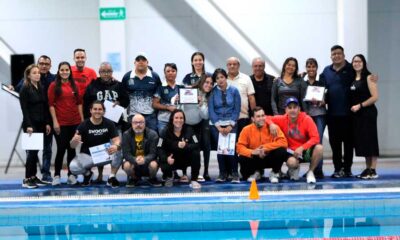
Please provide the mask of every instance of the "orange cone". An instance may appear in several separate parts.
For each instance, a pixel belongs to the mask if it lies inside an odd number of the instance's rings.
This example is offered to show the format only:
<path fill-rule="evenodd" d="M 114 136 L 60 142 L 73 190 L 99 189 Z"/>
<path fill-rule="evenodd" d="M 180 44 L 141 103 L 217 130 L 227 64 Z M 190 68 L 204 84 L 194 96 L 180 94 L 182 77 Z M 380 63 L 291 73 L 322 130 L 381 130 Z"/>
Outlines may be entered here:
<path fill-rule="evenodd" d="M 255 180 L 253 180 L 251 184 L 249 195 L 249 199 L 252 200 L 258 200 L 260 197 L 258 191 L 257 185 Z"/>

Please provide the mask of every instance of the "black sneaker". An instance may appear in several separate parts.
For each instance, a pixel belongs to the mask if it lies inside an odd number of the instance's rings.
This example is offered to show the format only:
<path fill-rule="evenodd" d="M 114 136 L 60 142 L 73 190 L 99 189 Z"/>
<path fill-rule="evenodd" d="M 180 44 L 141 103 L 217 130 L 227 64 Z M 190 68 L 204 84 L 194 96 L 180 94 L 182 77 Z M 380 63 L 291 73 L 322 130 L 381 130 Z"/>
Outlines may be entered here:
<path fill-rule="evenodd" d="M 152 177 L 154 178 L 149 178 L 147 181 L 148 184 L 154 187 L 161 187 L 162 185 L 158 180 L 156 177 Z"/>
<path fill-rule="evenodd" d="M 370 178 L 372 179 L 376 179 L 380 176 L 376 173 L 376 170 L 374 169 L 370 169 Z"/>
<path fill-rule="evenodd" d="M 363 170 L 361 174 L 356 176 L 357 178 L 366 179 L 370 179 L 370 169 L 366 168 L 367 169 Z"/>
<path fill-rule="evenodd" d="M 353 178 L 354 176 L 351 171 L 344 171 L 343 177 L 346 178 Z"/>
<path fill-rule="evenodd" d="M 128 176 L 126 186 L 128 188 L 132 188 L 136 186 L 137 186 L 138 182 L 138 180 L 134 178 Z"/>
<path fill-rule="evenodd" d="M 32 178 L 26 178 L 28 179 L 24 179 L 23 182 L 22 187 L 30 189 L 37 188 L 38 186 L 34 181 Z"/>
<path fill-rule="evenodd" d="M 111 186 L 113 188 L 118 188 L 120 185 L 119 181 L 117 180 L 115 176 L 108 178 L 107 182 L 107 186 Z"/>
<path fill-rule="evenodd" d="M 344 173 L 343 170 L 338 170 L 340 171 L 335 171 L 331 176 L 331 178 L 340 178 L 344 177 Z"/>
<path fill-rule="evenodd" d="M 85 174 L 84 176 L 84 180 L 83 178 L 82 186 L 89 186 L 91 182 L 91 179 L 93 175 L 93 173 L 94 172 L 90 171 L 90 174 L 86 176 Z"/>
<path fill-rule="evenodd" d="M 44 182 L 35 176 L 34 176 L 30 178 L 32 179 L 32 181 L 38 186 L 46 186 L 47 184 L 48 183 Z"/>
<path fill-rule="evenodd" d="M 226 175 L 224 174 L 220 174 L 216 180 L 217 184 L 218 183 L 226 182 L 227 180 Z"/>
<path fill-rule="evenodd" d="M 204 178 L 205 181 L 211 181 L 211 179 L 209 175 L 208 174 L 204 174 L 203 178 Z"/>

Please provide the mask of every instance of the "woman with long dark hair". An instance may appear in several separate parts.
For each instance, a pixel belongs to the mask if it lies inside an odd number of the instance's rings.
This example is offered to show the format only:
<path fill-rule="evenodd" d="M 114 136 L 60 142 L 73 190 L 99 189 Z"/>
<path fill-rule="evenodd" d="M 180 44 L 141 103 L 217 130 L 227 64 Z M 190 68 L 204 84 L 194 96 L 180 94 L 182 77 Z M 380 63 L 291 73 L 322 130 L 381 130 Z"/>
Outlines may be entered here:
<path fill-rule="evenodd" d="M 191 182 L 190 186 L 193 188 L 199 188 L 202 186 L 197 182 L 200 166 L 200 158 L 199 143 L 197 138 L 191 127 L 185 124 L 185 115 L 183 111 L 179 109 L 175 109 L 171 114 L 167 125 L 161 133 L 158 145 L 158 154 L 160 158 L 160 163 L 162 171 L 166 180 L 165 186 L 170 187 L 173 185 L 173 171 L 180 169 L 185 169 L 189 166 L 191 166 Z"/>
<path fill-rule="evenodd" d="M 38 65 L 32 64 L 25 69 L 24 76 L 24 82 L 20 91 L 20 97 L 19 99 L 21 108 L 23 115 L 23 131 L 29 134 L 36 133 L 51 134 L 50 120 L 46 98 L 46 93 L 40 82 L 40 71 Z M 38 154 L 39 150 L 26 150 L 27 158 L 25 168 L 25 177 L 22 186 L 26 188 L 35 188 L 46 185 L 46 183 L 41 181 L 40 179 L 36 177 L 37 171 L 37 165 L 39 161 Z"/>
<path fill-rule="evenodd" d="M 355 79 L 350 87 L 351 93 L 351 100 L 352 108 L 351 106 L 354 135 L 354 144 L 356 155 L 365 157 L 366 161 L 366 169 L 357 177 L 364 179 L 373 179 L 378 178 L 378 174 L 376 173 L 377 159 L 379 155 L 379 151 L 377 127 L 377 118 L 378 112 L 375 103 L 378 99 L 378 91 L 377 82 L 372 80 L 372 76 L 367 67 L 367 63 L 365 57 L 361 54 L 356 54 L 352 60 L 352 65 L 356 74 Z"/>
<path fill-rule="evenodd" d="M 303 79 L 299 77 L 298 70 L 298 63 L 297 59 L 293 57 L 290 57 L 285 60 L 282 67 L 281 76 L 277 78 L 274 82 L 272 86 L 271 95 L 271 104 L 273 111 L 273 115 L 280 115 L 285 114 L 285 103 L 288 98 L 293 97 L 297 98 L 301 103 L 301 108 L 305 112 L 306 106 L 303 100 L 307 86 Z"/>
<path fill-rule="evenodd" d="M 213 89 L 208 104 L 211 129 L 211 135 L 215 142 L 218 143 L 219 134 L 226 136 L 231 133 L 236 133 L 237 129 L 237 120 L 238 122 L 241 106 L 241 98 L 238 89 L 233 86 L 227 84 L 227 74 L 225 70 L 221 68 L 217 68 L 212 77 L 217 84 Z M 238 159 L 233 155 L 229 155 L 217 154 L 219 169 L 219 175 L 216 181 L 219 182 L 223 182 L 227 181 L 228 173 L 232 172 L 232 183 L 240 183 L 240 178 L 238 170 Z"/>
<path fill-rule="evenodd" d="M 48 91 L 48 93 L 50 112 L 53 122 L 53 129 L 54 129 L 57 146 L 57 152 L 55 160 L 55 171 L 52 185 L 61 185 L 60 176 L 65 152 L 67 151 L 67 157 L 68 169 L 71 161 L 75 156 L 75 150 L 70 147 L 70 141 L 74 135 L 77 127 L 83 120 L 82 101 L 79 95 L 79 90 L 72 77 L 70 64 L 67 62 L 61 62 L 59 65 L 55 81 L 50 84 Z M 68 170 L 68 179 L 67 183 L 73 185 L 77 184 L 76 176 L 71 174 L 70 170 Z"/>

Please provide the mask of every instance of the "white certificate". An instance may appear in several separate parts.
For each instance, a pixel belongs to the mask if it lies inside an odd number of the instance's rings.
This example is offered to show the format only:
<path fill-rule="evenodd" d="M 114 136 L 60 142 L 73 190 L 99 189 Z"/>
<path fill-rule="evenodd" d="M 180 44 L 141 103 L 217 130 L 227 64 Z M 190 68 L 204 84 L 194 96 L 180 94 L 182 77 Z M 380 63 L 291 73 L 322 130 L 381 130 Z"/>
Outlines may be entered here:
<path fill-rule="evenodd" d="M 43 133 L 33 133 L 30 135 L 27 133 L 23 133 L 22 136 L 21 141 L 22 149 L 25 150 L 43 150 Z"/>
<path fill-rule="evenodd" d="M 324 87 L 312 86 L 308 86 L 307 89 L 306 95 L 304 100 L 307 101 L 311 101 L 315 100 L 318 101 L 322 101 L 324 98 L 325 89 Z"/>
<path fill-rule="evenodd" d="M 92 147 L 89 148 L 89 149 L 91 156 L 95 165 L 99 164 L 103 164 L 108 162 L 111 161 L 110 155 L 108 154 L 107 150 L 111 145 L 110 143 L 107 143 Z"/>
<path fill-rule="evenodd" d="M 196 88 L 183 88 L 179 89 L 179 99 L 181 104 L 197 104 L 198 102 L 198 89 Z"/>
<path fill-rule="evenodd" d="M 228 155 L 232 155 L 232 157 L 235 153 L 235 147 L 236 137 L 236 133 L 229 133 L 228 135 L 224 136 L 220 133 L 219 132 L 218 143 L 217 154 Z"/>
<path fill-rule="evenodd" d="M 104 117 L 105 117 L 117 123 L 118 123 L 119 120 L 122 114 L 125 110 L 124 108 L 118 105 L 112 106 L 115 104 L 110 101 L 106 100 L 104 102 L 104 105 L 106 109 Z"/>

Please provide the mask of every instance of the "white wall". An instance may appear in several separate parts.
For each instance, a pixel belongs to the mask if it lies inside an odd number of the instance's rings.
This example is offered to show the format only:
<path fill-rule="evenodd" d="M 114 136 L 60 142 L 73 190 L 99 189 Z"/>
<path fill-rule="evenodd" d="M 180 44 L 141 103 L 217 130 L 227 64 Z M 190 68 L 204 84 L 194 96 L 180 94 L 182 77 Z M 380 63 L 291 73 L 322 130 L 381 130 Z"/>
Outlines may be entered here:
<path fill-rule="evenodd" d="M 241 68 L 243 72 L 250 73 L 250 63 L 252 58 L 258 55 L 267 57 L 267 71 L 277 75 L 286 57 L 293 56 L 299 60 L 300 69 L 304 71 L 304 62 L 309 57 L 315 57 L 319 62 L 321 71 L 324 65 L 330 64 L 330 47 L 337 43 L 344 43 L 348 60 L 356 53 L 361 52 L 368 54 L 367 50 L 374 53 L 374 59 L 370 60 L 371 68 L 381 74 L 380 90 L 381 99 L 378 105 L 380 111 L 379 128 L 382 153 L 399 154 L 398 144 L 395 143 L 399 133 L 395 126 L 398 115 L 394 118 L 389 118 L 389 109 L 397 109 L 393 105 L 397 100 L 399 90 L 393 63 L 399 51 L 398 40 L 399 34 L 394 32 L 397 27 L 386 24 L 399 22 L 399 2 L 386 0 L 380 4 L 370 1 L 386 10 L 382 12 L 366 6 L 366 0 L 343 1 L 339 0 L 242 0 L 238 1 L 224 0 L 199 1 L 195 0 L 134 0 L 125 2 L 127 17 L 125 23 L 126 39 L 126 64 L 128 69 L 132 67 L 136 52 L 143 51 L 148 54 L 150 63 L 161 76 L 165 62 L 175 62 L 178 66 L 178 81 L 190 70 L 190 57 L 193 52 L 199 50 L 206 54 L 206 69 L 212 72 L 215 67 L 225 67 L 225 59 L 231 56 L 237 56 L 242 60 Z M 34 53 L 36 57 L 45 53 L 53 58 L 52 72 L 56 71 L 58 62 L 65 60 L 72 62 L 73 50 L 78 47 L 87 49 L 88 59 L 87 65 L 96 69 L 101 61 L 100 36 L 100 28 L 98 12 L 99 0 L 72 0 L 64 1 L 42 0 L 0 0 L 0 36 L 19 53 Z M 17 125 L 22 121 L 18 104 L 12 108 L 5 94 L 0 100 L 5 113 L 0 116 L 0 132 L 4 133 L 4 137 L 0 138 L 0 164 L 7 160 L 9 152 L 8 147 L 15 134 L 13 124 Z M 366 10 L 369 14 L 368 38 L 374 39 L 369 46 L 366 38 Z M 388 61 L 381 61 L 386 58 L 380 52 L 386 53 L 393 58 Z M 340 16 L 343 16 L 345 27 L 340 25 Z M 336 10 L 341 3 L 342 11 Z M 4 83 L 10 79 L 0 79 Z"/>

